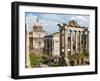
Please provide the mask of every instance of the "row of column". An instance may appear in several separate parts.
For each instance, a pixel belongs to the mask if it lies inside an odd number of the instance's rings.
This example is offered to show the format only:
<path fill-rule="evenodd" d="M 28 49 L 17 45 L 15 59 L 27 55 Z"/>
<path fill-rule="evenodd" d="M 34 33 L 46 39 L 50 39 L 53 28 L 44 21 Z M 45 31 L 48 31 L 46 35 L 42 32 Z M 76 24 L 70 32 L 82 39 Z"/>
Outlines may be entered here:
<path fill-rule="evenodd" d="M 89 47 L 88 46 L 89 46 L 89 32 L 88 31 L 74 31 L 75 32 L 75 53 L 79 52 L 80 53 L 85 50 L 85 51 L 88 51 L 89 50 Z M 65 40 L 64 41 L 66 41 L 64 42 L 65 43 L 65 57 L 67 57 L 67 54 L 68 54 L 68 44 L 69 42 L 68 42 L 68 30 L 65 30 L 64 34 L 65 34 L 65 38 L 64 38 Z M 73 44 L 74 44 L 74 42 L 73 42 L 73 31 L 72 30 L 69 30 L 70 31 L 70 54 L 72 55 L 74 51 L 73 49 Z M 79 46 L 79 51 L 78 51 L 78 46 Z M 78 42 L 79 42 L 79 45 L 78 45 Z M 79 36 L 78 33 L 79 33 Z M 87 33 L 85 34 L 85 33 Z M 86 42 L 86 43 L 85 42 Z M 86 44 L 86 45 L 85 44 Z M 85 46 L 84 45 L 85 45 Z"/>

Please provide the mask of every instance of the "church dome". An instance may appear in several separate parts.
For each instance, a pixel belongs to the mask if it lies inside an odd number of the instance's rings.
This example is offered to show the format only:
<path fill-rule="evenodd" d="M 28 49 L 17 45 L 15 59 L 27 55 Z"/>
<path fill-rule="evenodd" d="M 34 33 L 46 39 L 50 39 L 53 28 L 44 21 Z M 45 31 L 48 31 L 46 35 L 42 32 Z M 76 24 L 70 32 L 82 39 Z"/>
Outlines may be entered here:
<path fill-rule="evenodd" d="M 37 18 L 35 24 L 33 26 L 33 31 L 38 32 L 39 32 L 43 30 L 42 26 L 39 21 L 39 18 Z"/>
<path fill-rule="evenodd" d="M 33 27 L 42 27 L 39 21 L 39 18 L 37 18 L 35 24 L 34 23 Z"/>

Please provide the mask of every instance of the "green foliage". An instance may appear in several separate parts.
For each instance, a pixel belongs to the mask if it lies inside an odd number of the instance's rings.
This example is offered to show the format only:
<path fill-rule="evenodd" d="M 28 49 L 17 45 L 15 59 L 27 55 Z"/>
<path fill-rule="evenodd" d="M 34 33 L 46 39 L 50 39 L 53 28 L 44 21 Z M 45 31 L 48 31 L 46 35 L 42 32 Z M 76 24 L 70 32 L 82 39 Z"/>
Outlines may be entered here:
<path fill-rule="evenodd" d="M 69 55 L 68 56 L 69 61 L 70 60 L 74 60 L 79 58 L 79 54 L 75 53 L 77 54 Z"/>
<path fill-rule="evenodd" d="M 31 67 L 35 67 L 39 65 L 40 61 L 39 55 L 38 57 L 36 54 L 31 53 L 29 56 L 30 59 L 30 63 Z"/>
<path fill-rule="evenodd" d="M 89 54 L 90 53 L 86 52 L 83 54 L 88 58 L 89 58 Z"/>
<path fill-rule="evenodd" d="M 68 59 L 71 60 L 77 60 L 83 58 L 89 58 L 89 53 L 87 52 L 82 52 L 84 53 L 79 54 L 81 53 L 77 53 L 72 55 L 68 55 Z"/>
<path fill-rule="evenodd" d="M 52 56 L 46 54 L 42 54 L 41 59 L 42 57 L 42 63 L 47 64 L 52 60 Z"/>

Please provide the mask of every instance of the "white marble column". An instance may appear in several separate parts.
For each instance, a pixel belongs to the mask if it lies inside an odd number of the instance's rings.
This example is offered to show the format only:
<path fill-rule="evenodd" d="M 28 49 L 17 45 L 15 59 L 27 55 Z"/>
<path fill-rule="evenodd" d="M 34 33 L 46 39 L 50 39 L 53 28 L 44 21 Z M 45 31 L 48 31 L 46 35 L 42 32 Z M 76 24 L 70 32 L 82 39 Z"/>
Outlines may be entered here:
<path fill-rule="evenodd" d="M 65 44 L 64 45 L 65 41 L 64 43 L 65 35 L 64 37 L 65 31 L 63 28 L 62 33 L 62 46 L 64 49 L 64 46 Z"/>
<path fill-rule="evenodd" d="M 79 50 L 80 54 L 82 51 L 82 47 L 81 43 L 82 39 L 81 40 L 82 36 L 82 32 L 80 30 L 79 33 Z"/>
<path fill-rule="evenodd" d="M 27 32 L 26 37 L 26 65 L 29 69 L 31 66 L 30 65 L 29 52 L 29 32 Z"/>
<path fill-rule="evenodd" d="M 59 36 L 60 44 L 59 46 L 60 50 L 60 58 L 62 54 L 62 29 L 61 24 L 58 24 L 60 33 L 60 38 Z"/>
<path fill-rule="evenodd" d="M 70 30 L 70 34 L 71 40 L 71 56 L 73 53 L 73 41 L 72 30 Z"/>
<path fill-rule="evenodd" d="M 69 66 L 70 65 L 69 60 L 67 56 L 68 56 L 68 30 L 66 28 L 64 34 L 65 40 L 64 38 L 65 43 L 65 47 L 64 45 L 65 49 L 65 58 L 64 59 L 66 60 L 66 64 Z"/>
<path fill-rule="evenodd" d="M 77 38 L 78 38 L 77 35 L 77 31 L 75 31 L 75 53 L 77 53 L 77 45 L 78 47 Z"/>
<path fill-rule="evenodd" d="M 64 37 L 65 45 L 65 47 L 64 45 L 65 49 L 65 59 L 67 57 L 68 51 L 68 33 L 67 28 L 64 33 L 65 37 L 64 35 L 65 39 Z"/>
<path fill-rule="evenodd" d="M 83 40 L 82 45 L 83 45 L 82 52 L 84 52 L 85 48 L 84 44 L 85 46 L 84 36 L 85 32 L 83 30 L 82 32 L 82 37 L 83 35 L 82 40 Z"/>
<path fill-rule="evenodd" d="M 89 42 L 88 36 L 89 38 L 89 33 L 90 32 L 86 31 L 86 51 L 90 51 L 88 50 L 89 46 L 88 48 L 89 44 L 89 43 L 88 40 Z"/>

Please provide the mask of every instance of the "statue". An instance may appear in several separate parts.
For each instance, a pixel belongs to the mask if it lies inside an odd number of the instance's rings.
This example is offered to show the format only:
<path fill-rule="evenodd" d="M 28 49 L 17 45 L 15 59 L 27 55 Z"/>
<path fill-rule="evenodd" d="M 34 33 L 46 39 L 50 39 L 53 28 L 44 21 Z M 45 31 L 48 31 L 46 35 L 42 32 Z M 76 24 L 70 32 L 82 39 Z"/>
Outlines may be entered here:
<path fill-rule="evenodd" d="M 71 22 L 70 20 L 68 26 L 73 27 L 78 27 L 76 28 L 80 27 L 75 20 L 71 20 Z"/>

